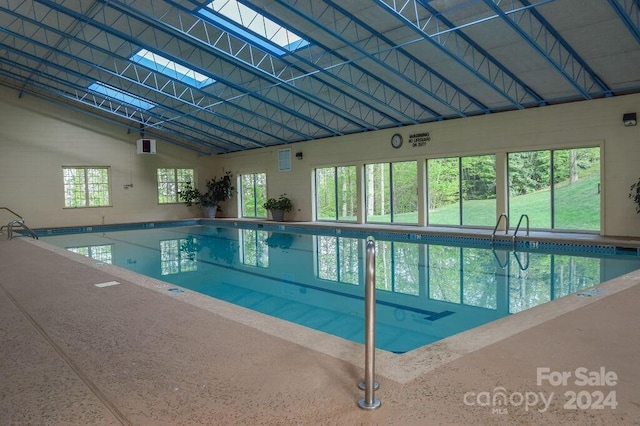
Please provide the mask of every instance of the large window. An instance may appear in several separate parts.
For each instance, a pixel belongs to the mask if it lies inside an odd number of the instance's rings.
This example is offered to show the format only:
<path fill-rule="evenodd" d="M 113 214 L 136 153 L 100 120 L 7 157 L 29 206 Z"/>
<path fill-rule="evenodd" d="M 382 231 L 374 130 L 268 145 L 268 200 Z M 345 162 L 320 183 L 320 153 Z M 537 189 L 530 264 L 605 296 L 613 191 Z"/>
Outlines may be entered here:
<path fill-rule="evenodd" d="M 491 155 L 486 156 L 458 157 L 428 160 L 428 198 L 429 224 L 441 225 L 494 226 L 496 218 L 496 185 L 495 156 Z"/>
<path fill-rule="evenodd" d="M 369 164 L 365 166 L 366 186 L 366 204 L 367 222 L 418 224 L 418 195 L 417 162 L 413 161 L 408 162 L 386 163 Z"/>
<path fill-rule="evenodd" d="M 356 166 L 341 166 L 335 167 L 319 168 L 315 170 L 316 202 L 316 220 L 356 221 L 357 211 L 357 199 Z"/>
<path fill-rule="evenodd" d="M 110 205 L 109 167 L 63 167 L 64 197 L 65 203 L 65 207 L 70 208 L 108 206 Z"/>
<path fill-rule="evenodd" d="M 194 169 L 163 168 L 159 168 L 157 171 L 158 197 L 158 203 L 162 204 L 171 203 L 176 203 L 180 202 L 179 197 L 179 192 L 186 183 L 194 183 Z"/>
<path fill-rule="evenodd" d="M 508 154 L 509 214 L 511 224 L 513 228 L 524 213 L 529 219 L 530 227 L 541 229 L 588 230 L 596 231 L 600 229 L 600 148 L 595 147 L 558 150 L 549 150 L 512 153 Z"/>
<path fill-rule="evenodd" d="M 266 173 L 256 173 L 252 174 L 240 175 L 241 193 L 242 217 L 266 218 L 267 214 L 266 210 L 263 206 L 266 200 Z"/>

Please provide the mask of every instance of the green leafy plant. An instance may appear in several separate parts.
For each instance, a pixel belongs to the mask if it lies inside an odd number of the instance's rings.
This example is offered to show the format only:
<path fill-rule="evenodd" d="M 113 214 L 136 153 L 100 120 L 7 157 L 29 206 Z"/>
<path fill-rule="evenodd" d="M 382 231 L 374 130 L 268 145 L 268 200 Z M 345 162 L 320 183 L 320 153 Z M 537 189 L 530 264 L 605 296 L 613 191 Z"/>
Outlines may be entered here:
<path fill-rule="evenodd" d="M 285 194 L 281 194 L 278 198 L 269 198 L 263 205 L 264 208 L 271 211 L 276 210 L 281 210 L 287 212 L 292 210 L 293 204 L 291 200 Z"/>
<path fill-rule="evenodd" d="M 636 212 L 640 214 L 640 179 L 639 177 L 638 181 L 630 186 L 629 198 L 633 200 L 636 205 Z"/>
<path fill-rule="evenodd" d="M 230 199 L 233 195 L 234 188 L 232 182 L 232 176 L 231 172 L 227 172 L 220 178 L 215 177 L 206 182 L 207 191 L 203 192 L 192 186 L 191 182 L 187 182 L 179 193 L 180 199 L 188 206 L 194 205 L 202 207 L 219 207 L 220 202 Z"/>

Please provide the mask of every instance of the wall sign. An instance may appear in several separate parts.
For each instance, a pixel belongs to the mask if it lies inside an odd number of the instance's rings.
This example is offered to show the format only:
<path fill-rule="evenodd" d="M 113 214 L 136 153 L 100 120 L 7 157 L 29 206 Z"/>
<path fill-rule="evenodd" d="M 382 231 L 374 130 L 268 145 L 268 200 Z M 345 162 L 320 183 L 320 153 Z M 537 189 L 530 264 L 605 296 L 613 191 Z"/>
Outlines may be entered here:
<path fill-rule="evenodd" d="M 427 145 L 428 144 L 426 143 L 431 141 L 430 132 L 425 132 L 421 133 L 411 134 L 409 137 L 409 144 L 413 147 L 422 147 Z"/>

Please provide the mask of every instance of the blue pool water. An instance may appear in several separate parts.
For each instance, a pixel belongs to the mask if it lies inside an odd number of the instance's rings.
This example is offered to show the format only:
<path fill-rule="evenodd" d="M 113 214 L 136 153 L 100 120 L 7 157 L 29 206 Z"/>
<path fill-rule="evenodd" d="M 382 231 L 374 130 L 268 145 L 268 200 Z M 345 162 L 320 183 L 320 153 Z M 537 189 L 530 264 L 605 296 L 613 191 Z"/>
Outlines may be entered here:
<path fill-rule="evenodd" d="M 510 246 L 493 248 L 485 241 L 478 239 L 452 238 L 460 244 L 443 244 L 437 237 L 388 233 L 380 234 L 321 229 L 312 235 L 307 229 L 283 232 L 282 225 L 241 227 L 233 223 L 223 226 L 192 225 L 168 227 L 148 225 L 143 229 L 91 232 L 58 235 L 50 230 L 39 233 L 44 241 L 91 257 L 101 262 L 109 263 L 247 308 L 360 343 L 364 341 L 364 301 L 365 239 L 370 234 L 376 239 L 376 347 L 396 353 L 403 353 L 497 319 L 588 288 L 640 268 L 638 250 L 617 254 L 615 248 L 561 245 L 528 247 L 536 243 L 522 242 L 515 252 Z"/>

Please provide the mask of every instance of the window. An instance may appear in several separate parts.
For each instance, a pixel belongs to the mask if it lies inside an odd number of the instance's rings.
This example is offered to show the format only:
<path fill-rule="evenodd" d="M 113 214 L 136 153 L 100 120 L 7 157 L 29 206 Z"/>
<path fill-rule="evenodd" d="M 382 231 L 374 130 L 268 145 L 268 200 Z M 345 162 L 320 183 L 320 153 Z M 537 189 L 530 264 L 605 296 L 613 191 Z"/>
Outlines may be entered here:
<path fill-rule="evenodd" d="M 417 162 L 412 160 L 407 162 L 387 163 L 369 164 L 365 166 L 366 184 L 366 192 L 367 222 L 418 224 L 418 195 Z"/>
<path fill-rule="evenodd" d="M 129 59 L 135 62 L 147 67 L 151 68 L 165 75 L 183 82 L 197 88 L 202 88 L 216 81 L 193 70 L 145 49 L 142 49 Z"/>
<path fill-rule="evenodd" d="M 428 212 L 430 225 L 494 226 L 496 219 L 496 182 L 495 155 L 484 155 L 486 156 L 454 157 L 428 160 Z"/>
<path fill-rule="evenodd" d="M 549 150 L 509 153 L 508 158 L 509 210 L 510 225 L 514 228 L 524 213 L 528 216 L 531 228 L 596 231 L 600 230 L 600 147 L 595 147 L 557 150 Z"/>
<path fill-rule="evenodd" d="M 155 103 L 128 92 L 100 82 L 95 82 L 87 88 L 104 96 L 108 99 L 113 99 L 143 110 L 148 110 L 157 106 Z"/>
<path fill-rule="evenodd" d="M 66 208 L 110 206 L 110 198 L 109 167 L 63 167 L 64 196 Z"/>
<path fill-rule="evenodd" d="M 282 150 L 278 150 L 278 170 L 281 171 L 291 171 L 291 150 L 289 149 L 280 149 Z"/>
<path fill-rule="evenodd" d="M 338 167 L 319 168 L 315 170 L 316 212 L 316 220 L 352 221 L 356 220 L 358 204 L 357 199 L 356 170 L 356 166 L 344 166 Z"/>
<path fill-rule="evenodd" d="M 309 42 L 249 7 L 235 0 L 228 0 L 224 1 L 213 1 L 197 12 L 209 19 L 218 27 L 233 34 L 242 39 L 275 55 L 282 55 L 289 51 L 294 51 L 308 45 Z"/>
<path fill-rule="evenodd" d="M 179 192 L 186 183 L 194 183 L 194 169 L 159 168 L 157 171 L 158 197 L 158 203 L 163 204 L 180 202 L 179 196 Z"/>
<path fill-rule="evenodd" d="M 267 214 L 266 210 L 263 206 L 266 200 L 266 173 L 256 173 L 252 174 L 240 175 L 241 193 L 242 217 L 266 218 Z"/>

